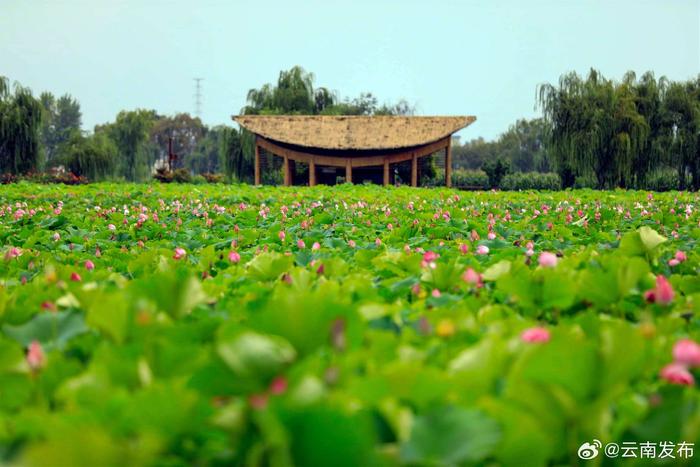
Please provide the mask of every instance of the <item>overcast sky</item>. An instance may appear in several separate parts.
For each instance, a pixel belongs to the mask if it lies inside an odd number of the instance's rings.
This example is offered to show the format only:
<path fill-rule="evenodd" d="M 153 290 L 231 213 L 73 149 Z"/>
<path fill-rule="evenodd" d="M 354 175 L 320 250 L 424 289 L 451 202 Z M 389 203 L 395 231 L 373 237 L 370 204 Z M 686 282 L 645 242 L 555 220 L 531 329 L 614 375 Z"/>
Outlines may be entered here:
<path fill-rule="evenodd" d="M 202 77 L 203 119 L 206 124 L 231 124 L 230 116 L 244 107 L 246 90 L 276 80 L 279 70 L 298 64 L 316 75 L 316 85 L 328 87 L 349 98 L 369 90 L 382 101 L 393 102 L 403 97 L 416 106 L 418 115 L 477 115 L 478 121 L 460 134 L 466 139 L 497 136 L 518 118 L 536 116 L 535 97 L 537 84 L 557 81 L 562 73 L 573 70 L 584 74 L 591 66 L 618 80 L 626 70 L 651 71 L 672 79 L 685 80 L 700 73 L 700 0 L 523 0 L 505 1 L 379 0 L 305 1 L 283 0 L 226 1 L 204 0 L 0 0 L 0 74 L 32 88 L 37 95 L 45 89 L 58 95 L 68 93 L 81 101 L 84 129 L 112 120 L 120 109 L 152 108 L 163 114 L 194 111 L 194 77 Z"/>

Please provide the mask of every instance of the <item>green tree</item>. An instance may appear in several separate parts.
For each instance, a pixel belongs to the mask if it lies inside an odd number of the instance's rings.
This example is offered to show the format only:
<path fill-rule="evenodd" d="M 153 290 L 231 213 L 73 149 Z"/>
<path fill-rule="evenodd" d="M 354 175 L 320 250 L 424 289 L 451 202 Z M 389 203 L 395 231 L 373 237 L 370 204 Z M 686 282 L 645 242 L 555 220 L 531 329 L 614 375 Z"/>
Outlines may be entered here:
<path fill-rule="evenodd" d="M 43 92 L 39 98 L 42 105 L 41 142 L 47 161 L 51 161 L 56 154 L 59 146 L 70 138 L 75 131 L 80 131 L 82 122 L 82 116 L 79 101 L 66 94 L 57 99 L 49 92 Z"/>
<path fill-rule="evenodd" d="M 700 97 L 698 97 L 700 85 L 700 77 L 695 81 L 684 83 L 670 83 L 665 93 L 663 103 L 663 138 L 669 148 L 667 158 L 668 164 L 676 169 L 678 175 L 680 188 L 684 189 L 690 185 L 695 189 L 700 189 Z"/>
<path fill-rule="evenodd" d="M 190 156 L 185 159 L 185 165 L 193 174 L 213 173 L 217 173 L 224 170 L 221 163 L 220 150 L 224 133 L 228 128 L 224 126 L 217 126 L 207 130 Z"/>
<path fill-rule="evenodd" d="M 456 169 L 468 169 L 473 170 L 481 168 L 487 161 L 494 159 L 498 157 L 498 146 L 497 142 L 487 141 L 482 137 L 480 137 L 466 142 L 461 145 L 453 145 L 452 149 L 453 161 L 453 167 Z"/>
<path fill-rule="evenodd" d="M 0 172 L 5 173 L 21 174 L 37 169 L 39 162 L 39 132 L 41 121 L 41 103 L 33 97 L 29 89 L 15 83 L 13 94 L 10 90 L 10 84 L 7 78 L 0 76 Z"/>
<path fill-rule="evenodd" d="M 497 142 L 496 150 L 498 157 L 502 157 L 510 161 L 513 170 L 523 172 L 539 171 L 544 172 L 550 171 L 549 157 L 545 148 L 546 124 L 541 118 L 529 120 L 525 119 L 519 120 L 500 136 Z"/>
<path fill-rule="evenodd" d="M 565 186 L 572 186 L 576 177 L 596 177 L 598 188 L 626 187 L 634 182 L 633 172 L 639 152 L 648 137 L 649 127 L 644 117 L 637 112 L 633 84 L 628 79 L 619 84 L 607 79 L 592 69 L 585 80 L 573 72 L 562 76 L 558 86 L 547 84 L 539 87 L 539 102 L 549 129 L 549 149 Z"/>
<path fill-rule="evenodd" d="M 173 151 L 177 156 L 173 169 L 185 167 L 187 159 L 191 157 L 206 133 L 206 128 L 202 123 L 200 119 L 191 117 L 188 113 L 181 113 L 171 117 L 157 117 L 154 122 L 150 130 L 150 137 L 156 149 L 158 155 L 157 159 L 167 163 L 168 157 L 169 141 L 172 137 Z"/>
<path fill-rule="evenodd" d="M 243 131 L 239 131 L 234 128 L 225 127 L 221 129 L 220 148 L 219 152 L 221 164 L 225 174 L 230 180 L 249 183 L 253 182 L 254 162 L 252 155 L 252 150 L 244 150 L 245 146 L 250 146 L 251 142 L 250 133 Z"/>
<path fill-rule="evenodd" d="M 335 102 L 335 96 L 328 90 L 322 87 L 315 91 L 313 85 L 314 75 L 298 65 L 288 70 L 280 71 L 276 85 L 266 84 L 260 88 L 249 90 L 247 97 L 247 105 L 242 109 L 242 113 L 247 114 L 313 114 L 322 112 L 325 108 Z"/>
<path fill-rule="evenodd" d="M 113 141 L 104 134 L 100 133 L 85 137 L 78 131 L 74 131 L 67 141 L 63 142 L 57 150 L 54 158 L 49 163 L 50 167 L 62 165 L 68 170 L 78 176 L 85 176 L 91 181 L 98 181 L 106 179 L 113 175 L 116 166 L 118 150 Z"/>
<path fill-rule="evenodd" d="M 120 175 L 131 181 L 146 177 L 151 165 L 155 160 L 157 152 L 149 140 L 150 132 L 157 119 L 156 113 L 152 110 L 139 109 L 132 111 L 121 111 L 113 123 L 97 127 L 95 133 L 105 132 L 116 144 L 120 157 L 118 163 L 118 171 Z"/>

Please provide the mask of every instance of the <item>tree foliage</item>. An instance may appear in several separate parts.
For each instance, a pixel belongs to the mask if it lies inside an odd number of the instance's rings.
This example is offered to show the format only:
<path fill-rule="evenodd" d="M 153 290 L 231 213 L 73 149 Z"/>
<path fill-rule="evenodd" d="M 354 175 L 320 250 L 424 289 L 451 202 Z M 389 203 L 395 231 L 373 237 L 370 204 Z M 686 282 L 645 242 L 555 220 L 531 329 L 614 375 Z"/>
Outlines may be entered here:
<path fill-rule="evenodd" d="M 461 145 L 457 144 L 453 145 L 453 157 L 455 168 L 475 170 L 481 168 L 490 161 L 501 160 L 507 161 L 511 168 L 516 171 L 527 172 L 533 171 L 550 172 L 550 161 L 545 142 L 547 131 L 546 124 L 542 118 L 529 120 L 523 119 L 519 120 L 497 139 L 493 141 L 487 141 L 483 138 L 474 139 Z"/>
<path fill-rule="evenodd" d="M 113 174 L 118 161 L 118 150 L 114 142 L 103 133 L 99 133 L 85 137 L 79 132 L 73 132 L 69 139 L 61 144 L 57 150 L 55 157 L 48 163 L 53 166 L 63 165 L 65 169 L 78 176 L 86 177 L 91 181 L 105 180 Z"/>
<path fill-rule="evenodd" d="M 41 103 L 33 97 L 31 91 L 15 82 L 14 87 L 14 92 L 11 92 L 9 79 L 0 75 L 0 173 L 22 174 L 36 169 L 39 162 L 39 129 L 41 122 Z"/>
<path fill-rule="evenodd" d="M 190 116 L 188 113 L 179 113 L 172 117 L 164 116 L 158 116 L 154 121 L 150 130 L 150 137 L 156 149 L 158 155 L 157 158 L 162 161 L 167 161 L 170 137 L 172 140 L 172 147 L 173 151 L 177 156 L 172 169 L 181 168 L 185 167 L 187 160 L 191 158 L 198 146 L 201 140 L 205 137 L 207 130 L 199 118 Z"/>
<path fill-rule="evenodd" d="M 573 72 L 562 76 L 558 85 L 545 84 L 539 88 L 539 99 L 549 131 L 547 142 L 557 169 L 565 186 L 573 186 L 578 178 L 595 178 L 597 188 L 632 187 L 644 186 L 651 169 L 666 166 L 674 167 L 677 171 L 681 188 L 691 186 L 696 189 L 700 187 L 700 177 L 698 161 L 700 116 L 699 80 L 683 83 L 670 83 L 664 78 L 656 80 L 650 72 L 637 79 L 634 73 L 628 72 L 619 83 L 605 78 L 597 71 L 592 69 L 585 79 Z"/>
<path fill-rule="evenodd" d="M 82 121 L 82 115 L 79 102 L 68 94 L 64 95 L 57 99 L 51 92 L 42 92 L 39 98 L 42 106 L 41 142 L 47 161 L 51 161 L 54 157 L 60 145 L 69 140 L 74 132 L 80 132 Z"/>
<path fill-rule="evenodd" d="M 152 110 L 139 109 L 132 111 L 121 111 L 114 122 L 96 128 L 96 133 L 103 132 L 114 141 L 120 154 L 119 163 L 117 169 L 119 174 L 128 180 L 137 180 L 137 174 L 142 178 L 144 170 L 150 173 L 150 166 L 155 160 L 154 148 L 148 146 L 150 132 L 157 118 L 156 112 Z"/>
<path fill-rule="evenodd" d="M 315 114 L 332 115 L 412 115 L 415 109 L 406 100 L 401 100 L 395 104 L 379 104 L 378 100 L 372 93 L 366 92 L 360 94 L 357 98 L 341 100 L 337 93 L 324 87 L 314 88 L 314 73 L 307 72 L 301 66 L 295 66 L 288 70 L 281 70 L 276 84 L 267 83 L 257 89 L 249 90 L 247 96 L 247 104 L 240 112 L 244 114 L 288 114 L 311 115 Z"/>

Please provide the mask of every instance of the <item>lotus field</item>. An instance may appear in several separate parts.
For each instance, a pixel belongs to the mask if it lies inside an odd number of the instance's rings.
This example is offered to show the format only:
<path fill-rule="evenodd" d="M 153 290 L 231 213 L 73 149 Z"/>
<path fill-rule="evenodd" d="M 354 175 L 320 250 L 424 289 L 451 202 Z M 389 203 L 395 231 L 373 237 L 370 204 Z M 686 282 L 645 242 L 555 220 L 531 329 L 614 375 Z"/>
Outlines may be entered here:
<path fill-rule="evenodd" d="M 168 466 L 203 465 L 290 466 L 449 465 L 573 465 L 585 462 L 576 454 L 583 442 L 700 442 L 700 344 L 700 222 L 698 193 L 597 192 L 589 191 L 509 193 L 351 186 L 302 188 L 101 184 L 65 188 L 22 183 L 0 189 L 0 463 L 15 465 Z M 668 465 L 694 461 L 674 454 Z M 649 461 L 624 458 L 626 466 Z"/>

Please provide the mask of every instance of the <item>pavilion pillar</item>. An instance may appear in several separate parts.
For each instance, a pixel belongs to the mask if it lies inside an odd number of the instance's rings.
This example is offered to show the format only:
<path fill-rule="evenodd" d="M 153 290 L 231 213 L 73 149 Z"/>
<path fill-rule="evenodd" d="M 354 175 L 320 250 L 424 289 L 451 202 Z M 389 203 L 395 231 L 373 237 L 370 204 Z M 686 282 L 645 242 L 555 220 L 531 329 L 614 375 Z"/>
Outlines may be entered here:
<path fill-rule="evenodd" d="M 256 135 L 255 147 L 255 151 L 254 172 L 254 181 L 255 185 L 261 185 L 260 160 L 260 147 L 258 144 L 258 140 Z"/>
<path fill-rule="evenodd" d="M 349 183 L 353 183 L 352 178 L 352 164 L 350 159 L 348 158 L 346 162 L 346 182 Z"/>
<path fill-rule="evenodd" d="M 316 184 L 316 167 L 315 158 L 312 156 L 310 160 L 309 167 L 309 186 L 315 186 Z"/>
<path fill-rule="evenodd" d="M 283 164 L 284 182 L 284 186 L 290 186 L 290 175 L 289 164 L 289 160 L 287 156 L 284 156 L 283 159 L 284 163 Z"/>
<path fill-rule="evenodd" d="M 446 187 L 451 187 L 452 183 L 451 176 L 452 178 L 452 166 L 451 143 L 451 137 L 448 137 L 448 141 L 445 150 L 446 151 L 445 158 L 445 178 Z"/>
<path fill-rule="evenodd" d="M 418 176 L 418 167 L 417 163 L 418 159 L 416 154 L 414 152 L 412 156 L 411 175 L 411 184 L 412 188 L 417 186 Z"/>
<path fill-rule="evenodd" d="M 383 184 L 384 186 L 388 186 L 390 182 L 389 176 L 390 172 L 389 169 L 389 164 L 390 166 L 388 159 L 385 158 L 383 162 Z"/>

